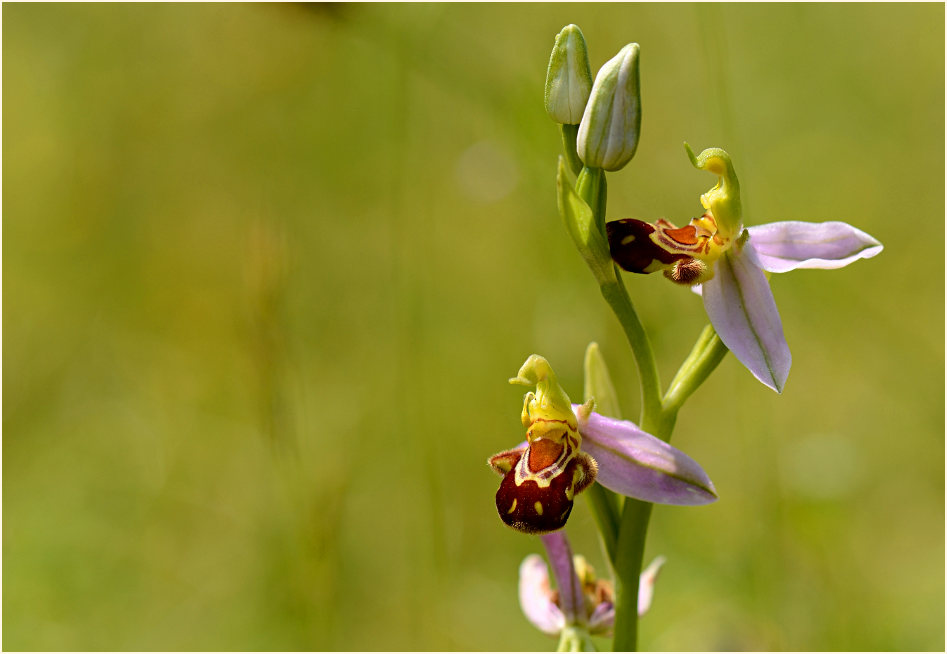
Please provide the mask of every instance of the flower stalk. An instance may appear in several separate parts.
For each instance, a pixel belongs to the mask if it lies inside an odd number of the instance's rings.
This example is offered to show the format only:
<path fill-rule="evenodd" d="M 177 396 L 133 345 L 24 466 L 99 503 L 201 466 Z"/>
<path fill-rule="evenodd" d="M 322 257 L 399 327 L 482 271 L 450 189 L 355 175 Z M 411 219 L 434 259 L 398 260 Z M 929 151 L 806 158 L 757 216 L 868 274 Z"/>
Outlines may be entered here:
<path fill-rule="evenodd" d="M 717 177 L 716 185 L 699 197 L 704 213 L 681 228 L 662 218 L 652 223 L 630 218 L 606 222 L 607 174 L 625 168 L 635 155 L 639 139 L 641 115 L 638 43 L 630 43 L 601 68 L 592 82 L 585 39 L 577 25 L 567 25 L 557 36 L 547 70 L 545 104 L 548 115 L 559 125 L 563 146 L 557 169 L 557 203 L 563 223 L 625 333 L 634 356 L 640 382 L 641 410 L 638 424 L 621 420 L 618 398 L 598 346 L 593 342 L 586 351 L 584 405 L 572 404 L 545 359 L 533 354 L 511 382 L 537 387 L 525 397 L 522 418 L 527 442 L 491 457 L 489 463 L 503 478 L 495 500 L 502 521 L 521 532 L 541 534 L 557 584 L 558 599 L 553 599 L 542 557 L 529 556 L 520 569 L 520 600 L 528 619 L 545 633 L 559 637 L 559 651 L 594 650 L 589 634 L 614 634 L 614 651 L 637 650 L 639 616 L 647 610 L 661 556 L 642 574 L 647 529 L 654 504 L 699 505 L 717 500 L 716 490 L 700 465 L 669 444 L 679 411 L 730 351 L 758 380 L 781 393 L 792 362 L 767 275 L 802 268 L 837 268 L 882 252 L 881 243 L 846 223 L 781 222 L 744 227 L 739 181 L 727 151 L 712 147 L 696 154 L 684 143 L 692 166 Z M 702 298 L 709 321 L 666 389 L 662 389 L 652 345 L 623 281 L 620 269 L 643 275 L 661 271 L 670 282 L 689 287 Z M 585 492 L 614 575 L 614 588 L 594 584 L 594 575 L 581 557 L 573 557 L 562 530 L 579 492 Z"/>
<path fill-rule="evenodd" d="M 640 424 L 645 431 L 665 441 L 669 440 L 682 401 L 702 383 L 722 359 L 726 351 L 713 350 L 720 355 L 702 359 L 705 365 L 684 367 L 675 379 L 678 384 L 672 388 L 685 389 L 687 395 L 674 395 L 675 401 L 666 405 L 661 391 L 656 362 L 647 332 L 641 322 L 617 270 L 611 278 L 603 279 L 595 270 L 601 266 L 600 261 L 585 257 L 600 284 L 602 295 L 618 319 L 634 354 L 641 384 L 642 408 Z M 647 529 L 653 504 L 629 498 L 624 501 L 620 516 L 613 514 L 608 500 L 600 495 L 590 497 L 606 550 L 611 559 L 615 573 L 616 608 L 614 651 L 637 651 L 638 594 Z M 602 190 L 606 184 L 604 171 L 585 173 L 591 169 L 585 168 L 582 172 L 587 179 L 581 184 L 577 181 L 575 192 L 588 208 L 592 208 L 590 218 L 594 225 L 604 227 L 605 209 Z M 563 183 L 560 166 L 560 188 Z"/>
<path fill-rule="evenodd" d="M 604 254 L 589 247 L 594 238 L 586 238 L 584 243 L 576 243 L 599 283 L 601 293 L 619 321 L 634 354 L 641 385 L 642 412 L 639 423 L 643 430 L 665 441 L 669 440 L 679 411 L 684 401 L 699 387 L 722 360 L 727 350 L 715 335 L 705 331 L 675 377 L 667 396 L 662 393 L 656 362 L 648 335 L 609 254 L 607 263 L 613 267 L 612 275 L 603 274 L 601 270 L 607 266 Z M 596 521 L 602 532 L 602 540 L 615 570 L 616 610 L 614 650 L 634 651 L 637 647 L 638 587 L 643 561 L 645 542 L 652 504 L 631 498 L 625 499 L 620 514 L 612 510 L 618 509 L 616 500 L 613 504 L 602 492 L 589 495 Z M 566 224 L 582 220 L 587 233 L 605 233 L 606 186 L 604 170 L 584 167 L 577 180 L 573 191 L 580 202 L 559 202 Z M 560 198 L 567 192 L 564 168 L 561 163 L 558 179 Z"/>

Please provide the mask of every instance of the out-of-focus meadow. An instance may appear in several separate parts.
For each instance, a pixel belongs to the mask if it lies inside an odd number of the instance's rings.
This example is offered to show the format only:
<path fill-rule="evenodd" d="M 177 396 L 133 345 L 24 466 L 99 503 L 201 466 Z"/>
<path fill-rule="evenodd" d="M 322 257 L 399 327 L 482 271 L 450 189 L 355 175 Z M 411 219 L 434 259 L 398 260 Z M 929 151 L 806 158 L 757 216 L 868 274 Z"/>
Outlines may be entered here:
<path fill-rule="evenodd" d="M 625 170 L 609 177 L 609 217 L 690 219 L 714 178 L 691 167 L 681 145 L 726 147 L 741 178 L 747 221 L 846 220 L 879 238 L 883 255 L 838 271 L 799 271 L 771 280 L 795 362 L 785 393 L 777 397 L 729 357 L 681 413 L 673 442 L 703 464 L 721 497 L 708 508 L 656 508 L 645 557 L 668 556 L 640 639 L 643 649 L 942 650 L 944 646 L 944 5 L 11 5 L 3 10 L 3 647 L 21 650 L 551 649 L 556 643 L 526 623 L 517 603 L 517 565 L 541 543 L 502 526 L 492 505 L 497 482 L 485 458 L 522 440 L 521 390 L 506 383 L 532 351 L 547 356 L 574 397 L 581 395 L 583 348 L 598 340 L 619 387 L 627 417 L 638 413 L 637 381 L 629 347 L 556 215 L 554 184 L 559 132 L 542 110 L 545 67 L 556 32 L 575 21 L 588 39 L 593 72 L 629 40 L 641 43 L 643 130 L 637 156 Z M 697 297 L 657 276 L 626 278 L 668 380 L 707 320 Z M 574 547 L 606 573 L 588 507 L 580 500 L 568 528 Z"/>

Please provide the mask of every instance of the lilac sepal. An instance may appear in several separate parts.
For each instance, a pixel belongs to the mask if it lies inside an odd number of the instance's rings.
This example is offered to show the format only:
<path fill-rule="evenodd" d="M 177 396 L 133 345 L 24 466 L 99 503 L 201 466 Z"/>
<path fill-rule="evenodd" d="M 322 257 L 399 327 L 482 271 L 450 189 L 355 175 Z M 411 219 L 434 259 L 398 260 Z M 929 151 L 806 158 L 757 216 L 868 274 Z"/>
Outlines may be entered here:
<path fill-rule="evenodd" d="M 519 598 L 522 610 L 530 622 L 540 630 L 549 635 L 558 635 L 566 624 L 565 616 L 551 599 L 547 565 L 539 554 L 533 554 L 526 557 L 520 566 L 519 575 Z"/>
<path fill-rule="evenodd" d="M 575 570 L 572 552 L 563 530 L 561 530 L 540 536 L 546 549 L 559 594 L 559 605 L 567 623 L 575 623 L 576 616 L 584 615 L 584 601 L 581 586 Z"/>
<path fill-rule="evenodd" d="M 702 295 L 705 308 L 711 323 L 723 342 L 757 379 L 778 392 L 782 392 L 791 364 L 791 355 L 784 336 L 780 317 L 767 279 L 753 253 L 752 238 L 740 251 L 728 250 L 716 263 L 714 277 L 702 285 Z"/>
<path fill-rule="evenodd" d="M 713 484 L 702 468 L 692 458 L 661 440 L 643 431 L 631 422 L 611 418 L 592 412 L 584 421 L 579 410 L 581 405 L 572 405 L 579 418 L 579 431 L 583 437 L 582 448 L 598 462 L 597 481 L 607 488 L 623 495 L 654 503 L 678 505 L 703 505 L 714 501 L 718 498 Z"/>
<path fill-rule="evenodd" d="M 816 223 L 797 221 L 784 221 L 748 227 L 750 239 L 762 268 L 773 273 L 787 272 L 799 268 L 833 269 L 843 267 L 857 260 L 874 257 L 883 250 L 882 244 L 866 233 L 846 223 L 835 221 Z"/>

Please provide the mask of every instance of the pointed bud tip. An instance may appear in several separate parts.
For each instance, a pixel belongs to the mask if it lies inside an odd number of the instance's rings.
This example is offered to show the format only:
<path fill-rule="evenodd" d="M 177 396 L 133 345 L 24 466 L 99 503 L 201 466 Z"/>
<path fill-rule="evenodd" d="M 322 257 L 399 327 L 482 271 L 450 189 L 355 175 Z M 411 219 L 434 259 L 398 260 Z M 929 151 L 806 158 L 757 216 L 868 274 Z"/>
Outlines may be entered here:
<path fill-rule="evenodd" d="M 581 121 L 577 138 L 577 153 L 587 166 L 612 171 L 622 169 L 633 157 L 637 148 L 641 119 L 641 107 L 639 81 L 639 61 L 640 46 L 636 43 L 630 43 L 621 49 L 617 55 L 603 65 L 595 78 L 590 97 Z"/>
<path fill-rule="evenodd" d="M 563 28 L 556 37 L 548 65 L 544 97 L 546 112 L 557 123 L 574 125 L 580 122 L 591 91 L 592 81 L 585 39 L 578 26 L 571 24 Z"/>

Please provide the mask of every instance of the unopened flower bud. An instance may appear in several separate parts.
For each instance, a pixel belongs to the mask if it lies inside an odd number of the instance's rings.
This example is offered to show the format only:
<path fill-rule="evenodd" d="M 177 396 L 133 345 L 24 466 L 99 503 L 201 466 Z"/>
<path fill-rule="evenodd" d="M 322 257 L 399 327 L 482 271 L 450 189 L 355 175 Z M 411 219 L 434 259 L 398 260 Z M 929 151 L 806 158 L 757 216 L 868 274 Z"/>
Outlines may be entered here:
<path fill-rule="evenodd" d="M 602 66 L 595 79 L 590 98 L 580 124 L 577 140 L 578 155 L 586 166 L 612 171 L 622 169 L 634 156 L 637 146 L 641 120 L 638 58 L 640 46 L 636 43 L 628 44 L 612 59 Z"/>
<path fill-rule="evenodd" d="M 575 125 L 581 121 L 591 90 L 592 82 L 586 44 L 582 33 L 578 26 L 570 23 L 557 35 L 548 66 L 545 89 L 545 108 L 550 117 L 557 123 Z"/>

